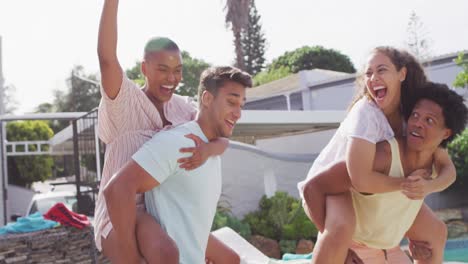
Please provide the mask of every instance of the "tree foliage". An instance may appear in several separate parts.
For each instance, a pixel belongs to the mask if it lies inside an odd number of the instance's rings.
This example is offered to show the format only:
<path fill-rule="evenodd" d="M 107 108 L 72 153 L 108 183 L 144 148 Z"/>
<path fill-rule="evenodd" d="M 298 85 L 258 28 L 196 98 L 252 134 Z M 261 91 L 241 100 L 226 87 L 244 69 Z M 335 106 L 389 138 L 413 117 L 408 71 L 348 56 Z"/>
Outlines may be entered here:
<path fill-rule="evenodd" d="M 131 68 L 126 70 L 126 74 L 129 79 L 135 81 L 139 86 L 143 86 L 145 83 L 145 76 L 142 74 L 141 69 L 141 62 L 139 61 L 137 61 L 135 65 Z"/>
<path fill-rule="evenodd" d="M 465 58 L 463 52 L 460 52 L 456 60 L 455 59 L 456 64 L 462 67 L 462 71 L 457 75 L 455 80 L 453 84 L 455 88 L 456 87 L 463 88 L 468 88 L 468 58 Z"/>
<path fill-rule="evenodd" d="M 281 66 L 283 67 L 281 67 L 277 69 L 273 69 L 260 72 L 256 75 L 254 76 L 253 81 L 253 86 L 257 86 L 277 80 L 285 77 L 291 74 L 290 69 L 287 67 Z"/>
<path fill-rule="evenodd" d="M 183 66 L 183 77 L 182 84 L 178 86 L 177 92 L 178 94 L 188 96 L 195 97 L 198 92 L 198 87 L 200 79 L 201 73 L 207 68 L 211 65 L 200 59 L 195 58 L 191 57 L 189 53 L 185 51 L 182 52 Z"/>
<path fill-rule="evenodd" d="M 407 30 L 408 38 L 406 44 L 409 50 L 420 60 L 425 60 L 429 58 L 431 54 L 430 48 L 432 43 L 431 39 L 428 38 L 428 34 L 424 24 L 414 10 L 410 15 L 409 21 L 407 26 Z"/>
<path fill-rule="evenodd" d="M 3 91 L 1 88 L 0 91 L 0 99 L 2 99 L 0 102 L 0 114 L 4 113 L 5 114 L 11 114 L 17 109 L 18 103 L 15 98 L 16 88 L 14 85 L 10 84 L 3 87 Z M 2 84 L 1 81 L 2 81 L 0 78 L 0 88 Z"/>
<path fill-rule="evenodd" d="M 100 91 L 100 85 L 95 75 L 85 75 L 84 70 L 82 66 L 75 66 L 72 71 L 69 79 L 67 80 L 69 89 L 68 93 L 65 97 L 65 101 L 61 104 L 62 109 L 59 108 L 58 111 L 63 112 L 87 112 L 92 110 L 98 106 L 101 98 Z"/>
<path fill-rule="evenodd" d="M 38 155 L 34 156 L 22 156 L 8 157 L 8 168 L 9 182 L 21 186 L 29 188 L 31 184 L 36 181 L 43 181 L 49 178 L 52 174 L 53 158 L 47 155 Z M 52 130 L 45 121 L 16 121 L 7 124 L 7 141 L 32 141 L 36 140 L 45 141 L 49 140 L 54 135 Z M 33 151 L 37 150 L 37 145 L 30 145 L 28 150 Z M 18 147 L 16 151 L 26 151 Z"/>
<path fill-rule="evenodd" d="M 448 146 L 448 150 L 452 160 L 456 168 L 457 172 L 457 179 L 455 183 L 451 187 L 451 189 L 465 190 L 468 186 L 468 129 L 465 129 L 462 134 L 458 135 Z"/>
<path fill-rule="evenodd" d="M 248 24 L 248 18 L 250 2 L 252 0 L 226 0 L 226 5 L 225 3 L 224 9 L 226 12 L 225 20 L 226 26 L 231 28 L 234 38 L 234 42 L 236 57 L 236 61 L 235 66 L 245 71 L 244 56 L 241 41 L 241 34 L 242 30 L 246 28 Z"/>
<path fill-rule="evenodd" d="M 338 51 L 331 49 L 327 49 L 321 46 L 304 46 L 293 51 L 284 53 L 283 55 L 274 60 L 268 68 L 271 69 L 278 69 L 282 67 L 290 68 L 289 69 L 291 73 L 296 73 L 302 70 L 309 70 L 317 68 L 321 69 L 337 71 L 349 73 L 354 73 L 355 69 L 348 56 L 344 55 Z"/>
<path fill-rule="evenodd" d="M 54 100 L 52 104 L 44 103 L 36 107 L 36 112 L 87 112 L 92 110 L 98 106 L 101 98 L 99 89 L 100 85 L 95 74 L 85 74 L 83 66 L 78 65 L 73 68 L 69 77 L 66 81 L 68 87 L 66 91 L 60 90 L 54 90 L 53 92 Z"/>
<path fill-rule="evenodd" d="M 302 70 L 309 70 L 317 68 L 342 72 L 353 73 L 356 71 L 349 57 L 333 49 L 327 49 L 321 46 L 305 46 L 295 50 L 286 52 L 282 55 L 271 62 L 267 69 L 257 74 L 254 78 L 254 84 L 255 86 L 267 83 L 284 77 L 293 73 L 296 73 Z"/>
<path fill-rule="evenodd" d="M 66 80 L 68 88 L 67 90 L 54 90 L 53 95 L 54 99 L 53 103 L 42 103 L 36 107 L 36 113 L 61 112 L 88 112 L 99 106 L 101 96 L 99 90 L 100 85 L 95 74 L 85 74 L 83 66 L 75 66 L 72 70 L 69 78 Z M 69 121 L 63 121 L 51 120 L 47 122 L 52 129 L 56 133 L 69 125 Z"/>
<path fill-rule="evenodd" d="M 265 35 L 262 31 L 262 26 L 260 22 L 261 15 L 259 15 L 255 5 L 255 1 L 251 0 L 250 3 L 248 19 L 248 24 L 246 28 L 242 30 L 241 39 L 242 50 L 244 57 L 245 70 L 252 75 L 256 75 L 258 73 L 264 68 L 265 60 L 266 39 Z"/>

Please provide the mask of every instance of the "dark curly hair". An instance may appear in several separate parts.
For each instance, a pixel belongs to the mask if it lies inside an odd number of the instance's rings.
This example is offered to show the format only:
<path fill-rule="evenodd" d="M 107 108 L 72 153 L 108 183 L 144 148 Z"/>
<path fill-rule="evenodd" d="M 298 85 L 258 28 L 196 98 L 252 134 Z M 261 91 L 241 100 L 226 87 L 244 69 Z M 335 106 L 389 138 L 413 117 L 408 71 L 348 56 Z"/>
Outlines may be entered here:
<path fill-rule="evenodd" d="M 406 67 L 407 71 L 405 80 L 401 83 L 401 113 L 407 118 L 411 112 L 412 108 L 410 105 L 412 98 L 416 90 L 420 88 L 427 80 L 423 67 L 413 55 L 407 51 L 388 46 L 379 46 L 372 50 L 371 54 L 382 53 L 388 57 L 399 72 L 404 67 Z M 356 78 L 356 85 L 358 88 L 357 94 L 355 96 L 351 105 L 352 106 L 360 99 L 365 96 L 370 98 L 366 86 L 364 79 L 364 75 L 362 71 Z"/>
<path fill-rule="evenodd" d="M 451 136 L 440 143 L 441 147 L 446 147 L 449 142 L 457 135 L 461 133 L 466 127 L 468 116 L 468 110 L 463 97 L 461 96 L 444 84 L 431 82 L 427 82 L 420 87 L 423 89 L 417 89 L 410 102 L 411 110 L 421 99 L 427 99 L 439 105 L 442 109 L 446 128 L 450 129 L 452 132 Z"/>

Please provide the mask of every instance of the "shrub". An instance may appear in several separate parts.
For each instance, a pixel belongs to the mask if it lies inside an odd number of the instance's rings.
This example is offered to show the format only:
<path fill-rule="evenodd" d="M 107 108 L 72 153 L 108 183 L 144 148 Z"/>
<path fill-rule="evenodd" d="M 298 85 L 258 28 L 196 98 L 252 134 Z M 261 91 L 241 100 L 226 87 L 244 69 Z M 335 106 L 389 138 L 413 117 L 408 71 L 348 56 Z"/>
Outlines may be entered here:
<path fill-rule="evenodd" d="M 317 234 L 317 231 L 315 227 L 305 214 L 300 203 L 300 201 L 290 196 L 284 192 L 277 192 L 273 197 L 268 198 L 264 195 L 260 201 L 259 210 L 246 215 L 243 222 L 248 223 L 253 235 L 260 235 L 274 239 L 279 241 L 283 239 L 288 240 L 298 240 L 304 238 L 309 239 Z"/>
<path fill-rule="evenodd" d="M 234 230 L 238 233 L 244 238 L 248 240 L 250 238 L 251 234 L 250 226 L 246 223 L 244 223 L 239 220 L 238 219 L 227 212 L 217 211 L 215 215 L 215 216 L 212 227 L 212 231 L 219 229 L 223 227 L 228 227 Z"/>
<path fill-rule="evenodd" d="M 290 253 L 294 253 L 296 249 L 297 241 L 295 240 L 281 240 L 279 243 L 281 254 Z"/>
<path fill-rule="evenodd" d="M 452 185 L 450 189 L 455 189 L 460 190 L 468 188 L 467 176 L 468 178 L 468 129 L 465 129 L 462 134 L 458 135 L 448 146 L 448 151 L 456 168 L 457 172 L 457 178 L 456 182 Z"/>

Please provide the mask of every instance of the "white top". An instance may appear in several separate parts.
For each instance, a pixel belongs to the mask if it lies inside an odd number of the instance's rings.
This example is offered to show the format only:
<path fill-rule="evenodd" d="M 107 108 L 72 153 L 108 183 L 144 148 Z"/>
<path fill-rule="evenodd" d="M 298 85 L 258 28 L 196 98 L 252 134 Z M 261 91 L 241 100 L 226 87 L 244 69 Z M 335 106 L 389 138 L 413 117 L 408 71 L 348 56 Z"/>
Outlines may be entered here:
<path fill-rule="evenodd" d="M 178 159 L 191 154 L 180 153 L 179 148 L 194 146 L 194 141 L 183 136 L 190 133 L 197 135 L 205 142 L 209 142 L 196 121 L 192 121 L 169 130 L 163 131 L 158 133 L 133 155 L 133 159 L 161 184 L 144 195 L 147 211 L 159 222 L 161 226 L 176 243 L 180 253 L 180 264 L 205 264 L 205 253 L 212 224 L 221 192 L 221 161 L 219 156 L 211 157 L 199 168 L 189 171 L 179 168 Z"/>
<path fill-rule="evenodd" d="M 315 160 L 305 180 L 298 183 L 298 187 L 300 195 L 303 199 L 303 189 L 308 180 L 334 163 L 345 160 L 345 156 L 348 142 L 350 137 L 359 138 L 366 140 L 374 144 L 380 141 L 388 140 L 394 136 L 394 133 L 384 114 L 381 110 L 374 102 L 369 100 L 365 96 L 353 106 L 344 120 L 330 141 Z"/>

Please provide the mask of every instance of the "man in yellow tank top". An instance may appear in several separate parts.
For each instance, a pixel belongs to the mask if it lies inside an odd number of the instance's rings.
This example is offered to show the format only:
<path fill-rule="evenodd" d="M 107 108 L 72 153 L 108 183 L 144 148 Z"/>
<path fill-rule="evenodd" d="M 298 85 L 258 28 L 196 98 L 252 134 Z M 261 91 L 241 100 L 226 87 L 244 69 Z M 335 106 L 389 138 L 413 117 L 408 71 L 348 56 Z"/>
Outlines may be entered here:
<path fill-rule="evenodd" d="M 415 177 L 412 182 L 416 185 L 423 186 L 424 182 L 436 177 L 439 170 L 439 165 L 434 163 L 433 155 L 437 148 L 443 147 L 465 128 L 467 119 L 467 109 L 462 98 L 444 84 L 428 83 L 416 96 L 416 101 L 412 113 L 408 118 L 406 138 L 397 138 L 378 143 L 376 155 L 374 162 L 374 169 L 391 177 L 398 177 L 404 179 L 406 175 L 418 169 L 422 169 L 427 171 L 425 178 Z M 410 199 L 400 191 L 375 194 L 366 194 L 351 190 L 356 217 L 356 228 L 353 237 L 354 242 L 352 248 L 364 263 L 378 264 L 383 263 L 412 263 L 399 246 L 406 233 L 411 226 L 423 203 L 422 199 Z M 432 245 L 432 256 L 443 256 L 444 245 Z M 441 257 L 415 261 L 417 263 L 442 263 Z"/>
<path fill-rule="evenodd" d="M 413 95 L 413 111 L 407 119 L 406 137 L 393 139 L 376 144 L 376 154 L 373 165 L 373 170 L 397 178 L 402 190 L 393 192 L 374 194 L 360 193 L 352 189 L 351 181 L 347 174 L 346 165 L 340 166 L 341 173 L 333 173 L 331 178 L 326 169 L 317 175 L 315 183 L 315 191 L 330 194 L 345 193 L 351 190 L 354 212 L 356 216 L 356 224 L 354 230 L 352 250 L 347 261 L 353 263 L 370 263 L 374 264 L 387 263 L 412 263 L 398 245 L 407 233 L 413 241 L 409 245 L 418 245 L 411 250 L 416 263 L 442 263 L 447 231 L 445 224 L 441 221 L 437 222 L 437 226 L 432 222 L 418 222 L 418 226 L 412 225 L 417 215 L 429 210 L 420 210 L 425 196 L 430 192 L 428 187 L 432 178 L 437 177 L 441 170 L 441 166 L 434 158 L 436 151 L 440 152 L 439 148 L 444 148 L 458 134 L 464 130 L 467 122 L 468 111 L 463 98 L 443 84 L 428 82 Z M 304 205 L 305 212 L 309 215 L 318 208 L 309 208 Z M 354 228 L 354 218 L 350 223 Z M 441 186 L 437 191 L 443 191 Z M 348 226 L 342 230 L 349 230 Z M 354 257 L 356 252 L 359 258 Z"/>

